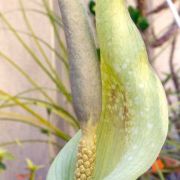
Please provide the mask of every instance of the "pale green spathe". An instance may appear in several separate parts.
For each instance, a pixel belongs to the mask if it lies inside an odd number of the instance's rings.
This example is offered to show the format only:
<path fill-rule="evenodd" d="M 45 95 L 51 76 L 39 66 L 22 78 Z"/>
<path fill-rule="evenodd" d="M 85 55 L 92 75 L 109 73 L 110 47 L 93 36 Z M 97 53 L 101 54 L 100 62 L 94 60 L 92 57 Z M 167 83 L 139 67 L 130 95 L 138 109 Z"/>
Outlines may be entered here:
<path fill-rule="evenodd" d="M 149 65 L 145 47 L 139 32 L 133 23 L 128 13 L 124 0 L 97 0 L 96 15 L 98 40 L 100 45 L 101 53 L 101 66 L 102 88 L 102 112 L 100 122 L 98 123 L 97 138 L 96 167 L 94 171 L 93 180 L 134 180 L 148 170 L 157 157 L 163 145 L 166 138 L 168 127 L 168 111 L 166 99 L 164 91 L 160 81 L 155 74 Z M 74 180 L 74 172 L 77 149 L 77 145 L 81 135 L 79 133 L 68 143 L 57 157 L 50 170 L 48 180 Z"/>

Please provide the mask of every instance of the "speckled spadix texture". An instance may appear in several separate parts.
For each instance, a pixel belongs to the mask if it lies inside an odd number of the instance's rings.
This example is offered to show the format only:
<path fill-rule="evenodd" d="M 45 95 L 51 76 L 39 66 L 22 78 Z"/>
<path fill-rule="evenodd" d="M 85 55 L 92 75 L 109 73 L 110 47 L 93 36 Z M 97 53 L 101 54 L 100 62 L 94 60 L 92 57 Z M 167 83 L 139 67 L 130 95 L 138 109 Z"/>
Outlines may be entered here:
<path fill-rule="evenodd" d="M 75 174 L 77 167 L 79 148 L 78 148 L 82 141 L 86 144 L 83 140 L 84 137 L 93 137 L 93 134 L 96 134 L 96 153 L 95 162 L 91 179 L 94 180 L 135 180 L 147 170 L 148 170 L 157 157 L 166 138 L 168 126 L 168 109 L 165 94 L 162 85 L 150 66 L 148 61 L 145 47 L 140 34 L 129 16 L 126 5 L 124 0 L 97 0 L 96 12 L 97 32 L 101 53 L 101 70 L 102 92 L 102 111 L 100 121 L 87 120 L 84 124 L 85 129 L 89 129 L 88 133 L 79 132 L 71 139 L 56 158 L 49 171 L 48 180 L 73 180 L 77 180 L 80 176 L 76 178 Z M 93 140 L 87 140 L 88 144 L 84 145 L 90 148 L 89 144 L 92 144 Z M 83 175 L 81 179 L 89 179 Z M 91 126 L 93 121 L 96 126 Z"/>

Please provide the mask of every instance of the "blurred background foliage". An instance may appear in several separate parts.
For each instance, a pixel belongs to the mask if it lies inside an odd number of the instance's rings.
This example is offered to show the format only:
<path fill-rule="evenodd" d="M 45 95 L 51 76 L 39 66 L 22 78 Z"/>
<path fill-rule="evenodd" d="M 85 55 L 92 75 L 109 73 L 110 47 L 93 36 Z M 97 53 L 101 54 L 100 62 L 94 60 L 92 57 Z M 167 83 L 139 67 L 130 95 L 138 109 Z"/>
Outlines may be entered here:
<path fill-rule="evenodd" d="M 26 8 L 24 6 L 23 0 L 19 0 L 19 9 L 5 12 L 0 12 L 0 21 L 3 25 L 3 30 L 11 32 L 17 40 L 18 42 L 31 57 L 32 61 L 36 63 L 44 74 L 44 78 L 49 78 L 55 86 L 52 87 L 44 87 L 31 77 L 31 75 L 22 68 L 21 65 L 16 63 L 15 57 L 0 51 L 0 60 L 6 61 L 10 65 L 31 85 L 31 88 L 22 91 L 15 94 L 11 94 L 4 89 L 0 89 L 0 121 L 9 121 L 13 123 L 19 122 L 24 123 L 37 128 L 37 130 L 46 135 L 46 139 L 14 139 L 14 141 L 0 142 L 0 174 L 4 171 L 8 171 L 5 160 L 16 161 L 16 158 L 8 150 L 8 146 L 13 145 L 20 148 L 22 144 L 31 143 L 31 144 L 40 143 L 47 143 L 60 149 L 71 137 L 73 133 L 68 131 L 69 127 L 76 132 L 79 128 L 79 124 L 73 112 L 59 103 L 58 104 L 57 100 L 52 98 L 51 93 L 55 92 L 64 97 L 67 104 L 71 107 L 72 99 L 70 91 L 64 83 L 62 78 L 57 71 L 47 53 L 43 48 L 44 45 L 54 56 L 56 60 L 63 68 L 68 77 L 69 70 L 67 49 L 65 44 L 63 34 L 59 32 L 64 29 L 61 21 L 61 17 L 50 7 L 48 0 L 43 0 L 39 3 L 35 1 L 36 5 L 42 7 L 42 10 Z M 170 9 L 165 1 L 153 9 L 149 8 L 150 0 L 143 1 L 139 0 L 134 0 L 134 6 L 130 5 L 128 9 L 131 17 L 143 36 L 149 56 L 149 60 L 153 67 L 156 60 L 169 46 L 171 50 L 168 61 L 170 72 L 164 72 L 162 79 L 162 82 L 166 91 L 169 107 L 169 120 L 170 118 L 169 133 L 166 142 L 157 160 L 149 171 L 139 178 L 142 180 L 151 179 L 155 180 L 158 179 L 162 180 L 166 179 L 171 180 L 176 180 L 180 179 L 180 93 L 180 88 L 179 77 L 180 68 L 176 68 L 174 62 L 174 54 L 176 49 L 176 45 L 179 34 L 178 26 L 174 20 L 170 25 L 158 35 L 154 33 L 152 16 L 155 14 L 160 14 Z M 51 43 L 40 38 L 36 33 L 27 15 L 29 11 L 40 14 L 48 19 L 52 27 L 58 46 L 58 48 L 53 47 Z M 27 167 L 27 174 L 18 174 L 16 179 L 29 179 L 33 180 L 36 179 L 36 172 L 40 169 L 50 164 L 36 165 L 29 159 L 26 159 Z M 8 13 L 12 13 L 18 10 L 21 14 L 28 31 L 23 31 L 13 26 L 7 17 Z M 46 111 L 47 117 L 54 116 L 59 117 L 65 125 L 66 129 L 62 129 L 55 124 L 36 110 L 38 107 Z M 95 14 L 96 5 L 95 1 L 91 0 L 88 2 L 89 14 L 95 27 Z M 41 56 L 40 58 L 26 41 L 25 42 L 24 36 L 28 36 L 35 44 Z M 16 106 L 21 108 L 25 113 L 21 113 L 9 111 L 9 107 L 16 107 Z M 28 94 L 35 92 L 40 93 L 42 98 L 33 97 Z M 161 49 L 156 55 L 152 55 L 152 51 L 157 47 Z M 180 2 L 174 1 L 179 6 L 180 6 Z M 97 45 L 97 50 L 99 55 L 99 49 Z M 57 137 L 55 140 L 52 136 Z M 57 140 L 58 137 L 61 141 Z"/>

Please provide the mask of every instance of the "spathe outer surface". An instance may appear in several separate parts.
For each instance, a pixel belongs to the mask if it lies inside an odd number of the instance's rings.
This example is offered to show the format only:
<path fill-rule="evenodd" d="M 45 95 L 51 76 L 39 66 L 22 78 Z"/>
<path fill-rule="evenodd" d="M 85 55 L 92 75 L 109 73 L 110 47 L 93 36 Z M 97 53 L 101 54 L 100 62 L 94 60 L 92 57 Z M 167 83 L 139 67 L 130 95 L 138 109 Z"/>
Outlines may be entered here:
<path fill-rule="evenodd" d="M 92 180 L 134 180 L 148 170 L 157 157 L 163 145 L 166 138 L 168 127 L 168 111 L 166 99 L 164 91 L 160 81 L 155 74 L 149 64 L 145 47 L 140 34 L 129 16 L 124 0 L 97 0 L 96 15 L 98 40 L 100 45 L 101 53 L 102 98 L 102 112 L 100 122 L 98 123 L 97 138 L 96 164 Z M 81 133 L 78 133 L 64 148 L 57 157 L 50 169 L 48 180 L 74 180 L 75 167 L 78 141 L 81 137 Z"/>

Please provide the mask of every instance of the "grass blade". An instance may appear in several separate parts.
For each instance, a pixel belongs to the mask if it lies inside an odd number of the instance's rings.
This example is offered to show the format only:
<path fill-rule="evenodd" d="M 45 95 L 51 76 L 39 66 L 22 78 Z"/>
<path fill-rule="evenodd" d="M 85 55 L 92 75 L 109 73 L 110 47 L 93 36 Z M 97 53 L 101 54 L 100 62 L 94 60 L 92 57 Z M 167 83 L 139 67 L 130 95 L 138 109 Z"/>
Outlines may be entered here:
<path fill-rule="evenodd" d="M 32 34 L 28 32 L 20 31 L 22 30 L 15 29 L 17 33 L 18 32 L 19 34 L 23 34 L 27 36 L 35 38 L 44 45 L 56 55 L 57 59 L 58 60 L 63 63 L 66 69 L 69 70 L 69 66 L 67 62 L 67 59 L 65 59 L 59 54 L 55 48 L 54 48 L 47 42 L 41 38 L 37 36 L 35 36 Z M 0 28 L 7 31 L 9 31 L 9 29 L 4 28 Z"/>
<path fill-rule="evenodd" d="M 71 101 L 71 97 L 70 95 L 63 84 L 63 83 L 58 81 L 58 83 L 56 80 L 52 75 L 42 63 L 39 58 L 38 58 L 34 52 L 25 42 L 10 23 L 1 12 L 0 15 L 0 16 L 3 21 L 13 33 L 18 40 L 22 45 L 35 61 L 42 69 L 46 74 L 57 86 L 60 91 L 61 92 L 63 93 L 68 101 Z"/>
<path fill-rule="evenodd" d="M 0 56 L 2 57 L 10 64 L 20 73 L 21 73 L 22 76 L 27 79 L 29 83 L 34 87 L 38 89 L 39 89 L 39 90 L 44 96 L 46 98 L 51 102 L 54 102 L 50 96 L 42 89 L 39 87 L 38 83 L 35 82 L 22 68 L 15 63 L 15 60 L 13 60 L 5 54 L 4 53 L 0 51 Z"/>
<path fill-rule="evenodd" d="M 37 120 L 45 126 L 52 130 L 56 135 L 63 139 L 67 141 L 67 139 L 68 141 L 70 137 L 55 126 L 47 120 L 41 116 L 25 104 L 15 97 L 14 97 L 7 93 L 1 90 L 0 89 L 0 94 L 4 95 L 11 99 L 11 100 L 17 104 L 23 109 L 25 110 L 36 118 L 37 118 Z"/>

